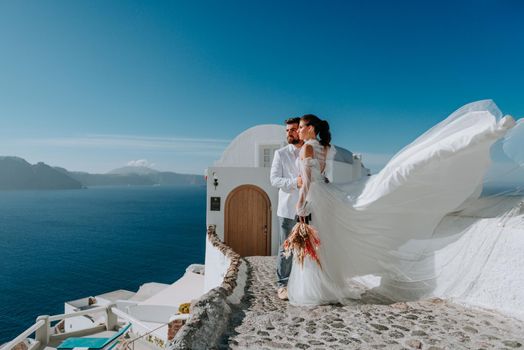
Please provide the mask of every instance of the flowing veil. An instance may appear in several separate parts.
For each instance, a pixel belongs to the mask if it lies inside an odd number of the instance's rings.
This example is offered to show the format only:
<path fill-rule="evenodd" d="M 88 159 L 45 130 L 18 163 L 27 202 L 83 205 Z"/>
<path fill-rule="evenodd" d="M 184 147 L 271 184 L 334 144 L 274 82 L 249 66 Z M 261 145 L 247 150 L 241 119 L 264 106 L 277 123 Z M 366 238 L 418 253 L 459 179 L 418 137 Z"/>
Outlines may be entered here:
<path fill-rule="evenodd" d="M 524 127 L 520 120 L 517 126 L 511 117 L 504 117 L 492 100 L 485 100 L 465 105 L 397 153 L 379 173 L 365 180 L 347 186 L 341 185 L 313 183 L 308 194 L 310 207 L 322 242 L 320 250 L 323 270 L 333 289 L 342 287 L 346 292 L 331 291 L 341 299 L 355 294 L 348 290 L 357 282 L 376 293 L 394 300 L 408 300 L 431 296 L 456 299 L 467 303 L 501 309 L 523 318 L 524 311 L 515 313 L 515 307 L 524 310 L 524 277 L 514 277 L 524 275 L 524 260 L 520 251 L 524 246 L 523 193 L 507 196 L 480 196 L 484 179 L 492 162 L 490 153 L 492 146 L 507 135 L 502 147 L 514 160 L 524 162 Z M 503 274 L 500 269 L 507 267 L 504 257 L 509 260 L 516 272 Z M 504 290 L 511 287 L 520 288 L 509 293 Z"/>

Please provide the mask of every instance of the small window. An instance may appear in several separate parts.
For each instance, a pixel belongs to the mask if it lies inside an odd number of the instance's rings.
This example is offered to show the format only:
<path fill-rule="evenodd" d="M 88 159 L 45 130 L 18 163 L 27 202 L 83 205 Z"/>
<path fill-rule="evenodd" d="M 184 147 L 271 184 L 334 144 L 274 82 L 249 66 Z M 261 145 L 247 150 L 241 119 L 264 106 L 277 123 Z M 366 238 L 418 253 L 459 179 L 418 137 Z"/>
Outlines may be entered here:
<path fill-rule="evenodd" d="M 278 145 L 260 145 L 259 148 L 259 166 L 262 167 L 267 167 L 267 168 L 271 167 L 273 159 L 274 153 L 274 152 L 280 148 L 280 146 Z"/>

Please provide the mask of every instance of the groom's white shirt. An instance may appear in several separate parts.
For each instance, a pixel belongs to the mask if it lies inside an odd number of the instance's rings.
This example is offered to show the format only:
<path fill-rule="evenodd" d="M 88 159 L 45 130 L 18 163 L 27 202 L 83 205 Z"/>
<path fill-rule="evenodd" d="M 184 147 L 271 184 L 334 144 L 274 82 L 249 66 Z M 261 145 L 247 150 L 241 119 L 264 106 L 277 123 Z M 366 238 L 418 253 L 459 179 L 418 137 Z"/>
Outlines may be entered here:
<path fill-rule="evenodd" d="M 296 161 L 299 156 L 300 149 L 291 144 L 290 144 L 275 151 L 270 174 L 270 179 L 272 186 L 279 188 L 279 196 L 277 214 L 280 217 L 294 219 L 296 214 L 296 203 L 298 202 L 299 194 L 297 183 L 297 178 L 299 174 L 299 170 Z"/>

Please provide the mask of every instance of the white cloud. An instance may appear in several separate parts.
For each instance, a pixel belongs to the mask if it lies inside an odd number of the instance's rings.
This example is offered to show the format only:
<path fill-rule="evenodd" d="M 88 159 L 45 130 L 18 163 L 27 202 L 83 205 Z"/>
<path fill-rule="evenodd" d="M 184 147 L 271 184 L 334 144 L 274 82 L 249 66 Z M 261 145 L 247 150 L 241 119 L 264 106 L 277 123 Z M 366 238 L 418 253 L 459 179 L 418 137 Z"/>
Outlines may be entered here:
<path fill-rule="evenodd" d="M 128 161 L 127 166 L 138 167 L 148 167 L 150 168 L 154 167 L 155 164 L 147 161 L 146 159 L 141 159 L 137 160 Z"/>

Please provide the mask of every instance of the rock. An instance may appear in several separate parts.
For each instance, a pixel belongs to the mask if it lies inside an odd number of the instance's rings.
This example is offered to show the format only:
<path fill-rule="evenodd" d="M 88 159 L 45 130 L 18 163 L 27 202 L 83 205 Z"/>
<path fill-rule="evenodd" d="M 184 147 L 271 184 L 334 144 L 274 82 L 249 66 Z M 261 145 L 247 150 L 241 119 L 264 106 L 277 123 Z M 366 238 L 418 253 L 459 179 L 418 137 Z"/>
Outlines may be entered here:
<path fill-rule="evenodd" d="M 403 338 L 404 336 L 404 334 L 398 331 L 392 331 L 387 334 L 392 338 L 399 339 L 399 338 Z"/>
<path fill-rule="evenodd" d="M 431 345 L 436 345 L 441 343 L 441 341 L 437 339 L 433 338 L 429 338 L 431 339 L 426 339 L 425 342 Z"/>
<path fill-rule="evenodd" d="M 405 344 L 410 347 L 416 349 L 421 349 L 422 347 L 422 342 L 418 340 L 414 339 L 410 339 L 406 341 Z"/>
<path fill-rule="evenodd" d="M 426 332 L 419 330 L 415 330 L 417 331 L 413 331 L 411 334 L 411 335 L 416 336 L 426 336 L 427 334 Z"/>
<path fill-rule="evenodd" d="M 513 348 L 518 348 L 522 347 L 522 344 L 516 341 L 508 341 L 506 340 L 501 342 L 506 346 Z"/>
<path fill-rule="evenodd" d="M 330 327 L 339 328 L 343 328 L 346 326 L 342 323 L 334 323 L 330 325 L 332 326 Z"/>
<path fill-rule="evenodd" d="M 316 340 L 311 340 L 307 342 L 311 345 L 324 345 L 324 343 L 320 341 Z"/>
<path fill-rule="evenodd" d="M 292 349 L 293 347 L 291 344 L 287 343 L 280 343 L 270 340 L 266 342 L 265 341 L 264 345 L 271 349 Z"/>
<path fill-rule="evenodd" d="M 389 328 L 383 325 L 377 324 L 369 324 L 373 327 L 378 330 L 383 331 L 388 330 Z"/>
<path fill-rule="evenodd" d="M 390 305 L 393 308 L 400 310 L 405 311 L 409 309 L 409 306 L 404 302 L 400 302 Z"/>
<path fill-rule="evenodd" d="M 411 329 L 398 325 L 393 325 L 391 326 L 407 332 L 408 331 Z"/>
<path fill-rule="evenodd" d="M 497 337 L 492 335 L 487 334 L 483 334 L 480 336 L 482 339 L 491 340 L 489 341 L 494 340 L 499 340 L 501 339 Z"/>
<path fill-rule="evenodd" d="M 477 329 L 470 326 L 466 326 L 462 328 L 464 329 L 462 330 L 464 330 L 470 333 L 476 333 L 474 334 L 478 333 L 478 330 Z"/>
<path fill-rule="evenodd" d="M 316 328 L 312 327 L 308 327 L 305 329 L 307 333 L 311 334 L 315 334 L 316 332 Z"/>
<path fill-rule="evenodd" d="M 431 298 L 433 299 L 429 299 L 429 303 L 430 302 L 437 305 L 444 304 L 445 302 L 445 300 L 438 298 Z"/>

